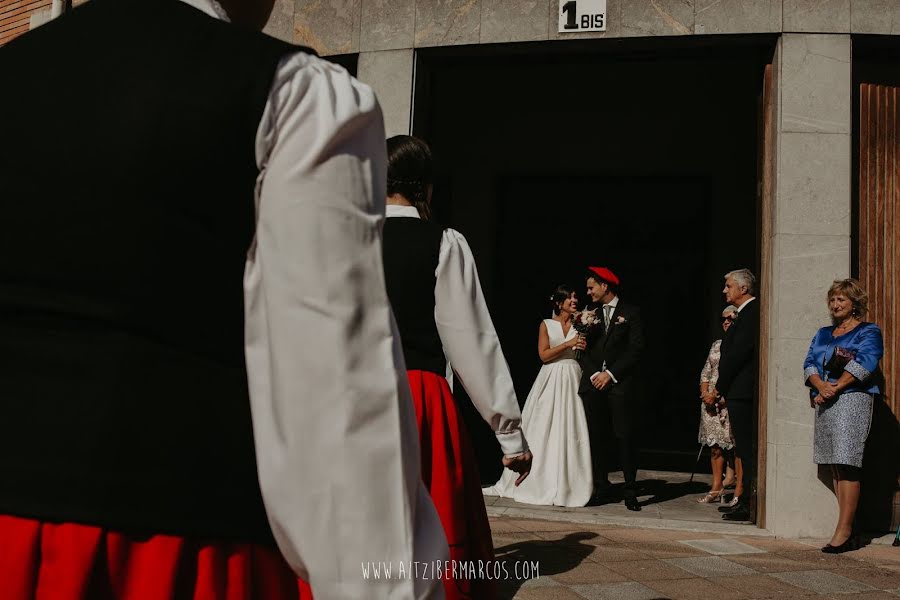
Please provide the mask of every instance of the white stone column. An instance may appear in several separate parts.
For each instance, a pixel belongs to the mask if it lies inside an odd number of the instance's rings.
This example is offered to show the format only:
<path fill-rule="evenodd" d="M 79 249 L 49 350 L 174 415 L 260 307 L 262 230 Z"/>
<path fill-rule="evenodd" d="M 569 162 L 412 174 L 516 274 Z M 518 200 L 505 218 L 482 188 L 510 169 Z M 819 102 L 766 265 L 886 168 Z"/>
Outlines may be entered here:
<path fill-rule="evenodd" d="M 784 34 L 777 55 L 778 125 L 777 129 L 778 161 L 773 239 L 770 326 L 767 469 L 767 528 L 781 537 L 829 537 L 836 522 L 837 502 L 830 488 L 819 479 L 812 451 L 814 412 L 809 406 L 808 393 L 802 378 L 802 364 L 814 331 L 830 322 L 826 304 L 826 292 L 833 279 L 846 277 L 850 274 L 852 153 L 851 148 L 851 39 L 847 34 Z"/>
<path fill-rule="evenodd" d="M 402 49 L 374 52 L 363 52 L 359 54 L 357 77 L 374 89 L 384 114 L 386 133 L 388 137 L 400 134 L 409 134 L 411 130 L 411 115 L 414 75 L 414 49 Z"/>

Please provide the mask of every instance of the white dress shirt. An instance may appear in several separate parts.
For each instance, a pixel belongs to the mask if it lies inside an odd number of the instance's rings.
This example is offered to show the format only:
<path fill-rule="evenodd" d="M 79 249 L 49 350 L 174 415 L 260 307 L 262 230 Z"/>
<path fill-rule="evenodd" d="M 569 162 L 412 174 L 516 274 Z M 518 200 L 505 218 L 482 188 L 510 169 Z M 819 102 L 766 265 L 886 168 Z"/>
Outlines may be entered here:
<path fill-rule="evenodd" d="M 304 53 L 287 55 L 278 66 L 256 137 L 256 160 L 260 170 L 255 193 L 257 227 L 245 268 L 245 346 L 259 480 L 269 520 L 279 547 L 292 568 L 311 584 L 316 600 L 443 599 L 441 580 L 397 578 L 399 563 L 430 562 L 449 558 L 446 537 L 421 477 L 417 428 L 397 331 L 389 308 L 383 276 L 380 229 L 386 185 L 385 137 L 381 112 L 372 90 L 351 77 L 343 68 Z M 365 580 L 362 569 L 369 562 L 393 564 L 394 579 Z M 228 17 L 213 0 L 182 0 L 216 18 Z"/>
<path fill-rule="evenodd" d="M 618 383 L 618 381 L 610 370 L 606 368 L 606 364 L 605 361 L 601 368 L 602 370 L 594 373 L 589 379 L 592 381 L 603 372 L 608 374 L 613 383 Z M 604 307 L 608 306 L 611 307 L 609 312 L 610 320 L 619 302 L 619 297 L 615 295 L 609 303 L 602 305 L 601 312 L 604 312 Z M 604 317 L 604 322 L 608 333 L 608 328 L 611 326 L 612 322 L 608 323 L 605 322 L 605 314 Z"/>
<path fill-rule="evenodd" d="M 523 453 L 528 447 L 521 429 L 521 415 L 509 369 L 485 301 L 471 249 L 461 233 L 449 228 L 443 232 L 436 271 L 435 300 L 435 321 L 449 364 L 480 414 L 490 425 L 496 434 L 504 455 L 511 456 Z M 420 218 L 417 209 L 413 206 L 387 205 L 387 217 L 403 217 Z"/>

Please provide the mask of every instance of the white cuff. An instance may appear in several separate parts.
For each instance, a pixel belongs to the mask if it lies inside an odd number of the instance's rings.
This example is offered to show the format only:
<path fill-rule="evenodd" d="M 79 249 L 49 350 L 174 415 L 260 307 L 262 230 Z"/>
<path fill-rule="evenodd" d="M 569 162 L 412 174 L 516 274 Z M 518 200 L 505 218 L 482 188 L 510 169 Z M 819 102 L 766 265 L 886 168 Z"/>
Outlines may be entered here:
<path fill-rule="evenodd" d="M 601 374 L 601 371 L 597 371 L 590 377 L 590 381 L 593 382 L 594 378 Z"/>
<path fill-rule="evenodd" d="M 604 371 L 608 374 L 614 383 L 618 384 L 618 381 L 610 370 L 606 369 L 608 370 Z"/>
<path fill-rule="evenodd" d="M 497 438 L 504 456 L 515 456 L 523 453 L 529 449 L 527 442 L 521 429 L 505 432 L 496 432 Z"/>

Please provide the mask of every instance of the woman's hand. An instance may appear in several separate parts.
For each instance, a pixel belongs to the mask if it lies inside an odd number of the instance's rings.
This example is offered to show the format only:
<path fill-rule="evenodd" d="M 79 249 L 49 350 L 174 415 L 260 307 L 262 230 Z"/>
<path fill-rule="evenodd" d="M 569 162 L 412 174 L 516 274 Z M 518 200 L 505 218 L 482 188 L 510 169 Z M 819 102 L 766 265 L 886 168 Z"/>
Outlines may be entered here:
<path fill-rule="evenodd" d="M 838 389 L 836 385 L 832 383 L 828 382 L 824 382 L 818 387 L 819 394 L 823 399 L 822 403 L 826 402 L 825 401 L 834 399 L 838 394 Z"/>
<path fill-rule="evenodd" d="M 573 347 L 577 350 L 582 350 L 582 351 L 586 349 L 587 341 L 583 335 L 579 334 L 574 339 L 575 343 Z"/>
<path fill-rule="evenodd" d="M 533 457 L 531 451 L 525 451 L 524 453 L 514 456 L 509 457 L 505 456 L 501 459 L 504 467 L 519 473 L 519 476 L 515 482 L 515 486 L 519 486 L 528 476 L 531 469 Z"/>
<path fill-rule="evenodd" d="M 818 405 L 822 405 L 826 403 L 827 399 L 821 394 L 817 394 L 811 401 L 811 407 L 814 408 Z"/>

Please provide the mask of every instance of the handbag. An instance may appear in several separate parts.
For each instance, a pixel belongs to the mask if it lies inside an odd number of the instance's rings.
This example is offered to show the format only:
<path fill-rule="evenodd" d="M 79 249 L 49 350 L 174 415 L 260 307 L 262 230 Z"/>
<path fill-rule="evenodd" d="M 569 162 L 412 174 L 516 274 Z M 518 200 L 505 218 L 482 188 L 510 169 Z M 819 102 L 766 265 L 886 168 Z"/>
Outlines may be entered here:
<path fill-rule="evenodd" d="M 824 366 L 825 371 L 831 373 L 835 373 L 843 371 L 849 362 L 855 359 L 855 352 L 840 346 L 836 346 L 830 358 Z"/>

